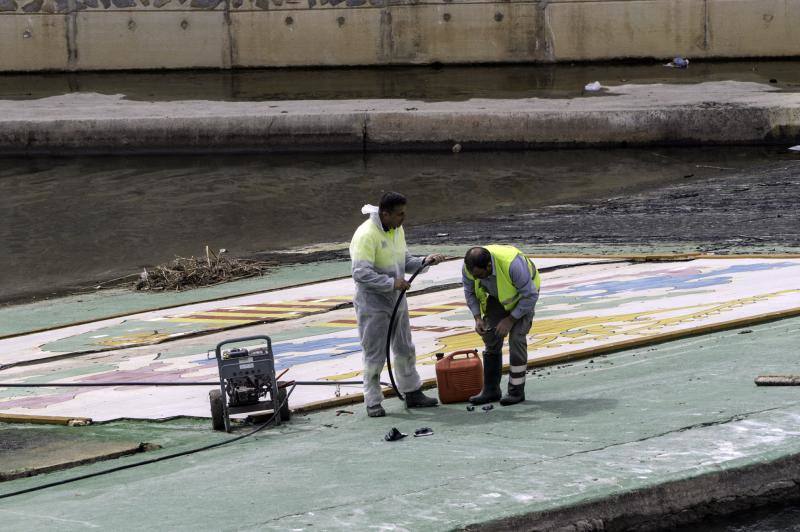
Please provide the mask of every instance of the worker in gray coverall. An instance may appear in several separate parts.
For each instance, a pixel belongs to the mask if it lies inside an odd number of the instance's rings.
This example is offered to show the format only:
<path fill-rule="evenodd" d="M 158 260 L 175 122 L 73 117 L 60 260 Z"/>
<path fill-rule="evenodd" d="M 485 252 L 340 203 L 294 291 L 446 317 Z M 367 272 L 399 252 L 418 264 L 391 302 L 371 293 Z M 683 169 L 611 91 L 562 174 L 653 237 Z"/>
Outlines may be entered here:
<path fill-rule="evenodd" d="M 484 385 L 480 394 L 470 397 L 471 404 L 479 405 L 499 400 L 503 407 L 525 401 L 524 389 L 527 366 L 527 335 L 532 325 L 535 306 L 539 296 L 540 277 L 534 263 L 515 247 L 504 245 L 489 245 L 484 247 L 473 247 L 466 253 L 462 273 L 462 280 L 466 302 L 475 319 L 475 330 L 482 338 L 486 347 L 483 358 Z M 510 367 L 508 393 L 501 398 L 500 384 L 502 365 L 502 349 L 505 336 L 509 336 Z"/>
<path fill-rule="evenodd" d="M 362 214 L 369 214 L 369 218 L 360 225 L 353 236 L 349 249 L 352 262 L 352 276 L 355 282 L 354 303 L 363 355 L 364 396 L 368 417 L 380 417 L 386 415 L 381 403 L 383 396 L 380 383 L 380 375 L 386 361 L 386 341 L 392 311 L 401 291 L 409 289 L 410 285 L 405 279 L 405 274 L 417 271 L 423 264 L 430 265 L 439 264 L 445 257 L 439 254 L 433 254 L 424 258 L 411 256 L 407 250 L 402 224 L 405 217 L 407 199 L 399 193 L 387 192 L 381 199 L 379 208 L 368 204 L 362 208 Z M 416 353 L 412 338 L 407 304 L 405 298 L 398 308 L 391 347 L 393 354 L 393 368 L 399 391 L 405 395 L 406 406 L 411 408 L 437 406 L 438 400 L 425 396 L 421 390 L 421 380 L 416 368 Z"/>

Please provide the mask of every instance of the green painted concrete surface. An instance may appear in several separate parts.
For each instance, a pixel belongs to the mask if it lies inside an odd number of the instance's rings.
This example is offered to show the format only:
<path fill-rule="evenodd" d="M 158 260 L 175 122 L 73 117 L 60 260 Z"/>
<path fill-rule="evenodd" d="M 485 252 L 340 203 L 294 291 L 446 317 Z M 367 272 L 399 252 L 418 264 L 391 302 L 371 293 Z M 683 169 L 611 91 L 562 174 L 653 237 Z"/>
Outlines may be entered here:
<path fill-rule="evenodd" d="M 309 282 L 320 281 L 348 275 L 351 269 L 348 262 L 323 262 L 318 263 L 288 266 L 276 269 L 265 276 L 252 278 L 180 292 L 137 292 L 127 289 L 111 289 L 76 295 L 70 295 L 22 305 L 11 305 L 0 308 L 0 336 L 17 335 L 36 330 L 63 326 L 81 322 L 99 320 L 113 316 L 137 313 L 160 308 L 184 305 L 210 300 L 226 298 L 254 292 L 272 290 Z"/>
<path fill-rule="evenodd" d="M 367 419 L 360 404 L 346 408 L 355 413 L 338 415 L 332 410 L 295 418 L 290 423 L 210 451 L 0 501 L 0 516 L 8 529 L 69 530 L 96 528 L 126 530 L 164 529 L 177 530 L 263 529 L 268 530 L 442 530 L 605 498 L 711 472 L 759 464 L 800 453 L 800 399 L 796 388 L 756 387 L 752 379 L 760 373 L 797 373 L 796 339 L 800 331 L 799 318 L 642 348 L 538 370 L 528 377 L 527 403 L 467 413 L 463 403 L 407 412 L 396 399 L 386 399 L 387 418 Z M 148 458 L 231 437 L 206 430 L 208 422 L 181 419 L 163 423 L 117 422 L 99 426 L 57 430 L 110 431 L 164 446 Z M 1 494 L 109 466 L 96 464 L 68 471 L 1 484 Z M 410 436 L 398 442 L 388 443 L 382 437 L 393 425 Z M 434 436 L 411 438 L 415 428 L 433 427 Z M 114 464 L 141 459 L 128 457 Z"/>

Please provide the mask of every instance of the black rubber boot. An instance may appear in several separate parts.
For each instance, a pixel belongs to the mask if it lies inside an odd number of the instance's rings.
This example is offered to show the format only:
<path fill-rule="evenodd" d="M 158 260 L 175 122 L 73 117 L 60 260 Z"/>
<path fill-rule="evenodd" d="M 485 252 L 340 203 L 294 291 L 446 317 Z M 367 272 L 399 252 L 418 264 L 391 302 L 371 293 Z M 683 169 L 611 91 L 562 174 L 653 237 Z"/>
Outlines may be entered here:
<path fill-rule="evenodd" d="M 502 355 L 499 354 L 495 355 L 484 352 L 483 361 L 483 373 L 484 379 L 483 388 L 480 394 L 470 397 L 468 401 L 474 405 L 480 405 L 500 400 L 501 396 L 500 384 L 502 365 Z"/>
<path fill-rule="evenodd" d="M 367 414 L 370 417 L 383 417 L 386 415 L 385 411 L 381 405 L 379 404 L 372 406 L 366 406 Z"/>
<path fill-rule="evenodd" d="M 524 384 L 516 385 L 508 384 L 508 393 L 501 398 L 500 403 L 503 406 L 507 406 L 519 403 L 525 400 L 525 395 L 524 390 L 525 386 Z"/>
<path fill-rule="evenodd" d="M 438 405 L 438 400 L 435 398 L 426 396 L 421 389 L 405 393 L 405 400 L 407 408 L 433 407 Z"/>

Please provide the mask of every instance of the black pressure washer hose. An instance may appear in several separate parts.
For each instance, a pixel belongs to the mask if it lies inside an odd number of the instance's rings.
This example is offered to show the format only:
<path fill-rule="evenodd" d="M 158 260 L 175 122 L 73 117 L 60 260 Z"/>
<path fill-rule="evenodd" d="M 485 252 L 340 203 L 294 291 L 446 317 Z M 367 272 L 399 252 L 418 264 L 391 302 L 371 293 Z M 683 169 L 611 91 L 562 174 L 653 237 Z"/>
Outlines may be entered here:
<path fill-rule="evenodd" d="M 79 382 L 67 383 L 58 382 L 42 383 L 4 383 L 0 382 L 0 388 L 29 388 L 52 387 L 101 387 L 124 386 L 220 386 L 219 381 L 213 382 L 195 381 L 175 382 L 161 381 L 143 382 L 135 381 L 128 382 L 124 381 L 111 381 L 107 382 L 103 382 L 83 383 Z M 363 380 L 333 381 L 300 381 L 292 380 L 286 382 L 285 386 L 279 384 L 279 388 L 292 385 L 303 386 L 325 386 L 356 385 L 363 384 Z M 387 385 L 389 383 L 379 382 L 383 385 Z"/>
<path fill-rule="evenodd" d="M 391 365 L 390 347 L 394 331 L 394 324 L 398 309 L 407 290 L 403 289 L 400 293 L 396 302 L 390 319 L 386 342 L 386 360 L 388 373 L 390 378 L 391 384 L 396 394 L 401 401 L 405 401 L 405 398 L 396 385 Z M 425 260 L 423 260 L 422 264 L 411 277 L 408 282 L 410 285 L 416 277 L 427 265 Z"/>

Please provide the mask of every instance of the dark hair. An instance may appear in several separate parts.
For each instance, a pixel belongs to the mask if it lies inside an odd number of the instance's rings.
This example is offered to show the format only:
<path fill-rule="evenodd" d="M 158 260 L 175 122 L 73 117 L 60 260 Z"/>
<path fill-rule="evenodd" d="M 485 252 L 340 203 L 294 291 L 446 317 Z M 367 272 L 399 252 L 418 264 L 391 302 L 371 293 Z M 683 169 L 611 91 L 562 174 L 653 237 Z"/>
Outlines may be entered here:
<path fill-rule="evenodd" d="M 407 205 L 407 201 L 406 197 L 399 193 L 391 191 L 384 193 L 380 200 L 379 206 L 379 210 L 383 212 L 392 213 L 397 206 Z"/>
<path fill-rule="evenodd" d="M 491 253 L 486 249 L 482 247 L 474 247 L 469 249 L 465 255 L 464 261 L 468 271 L 472 271 L 473 268 L 477 267 L 485 270 L 491 262 Z"/>

